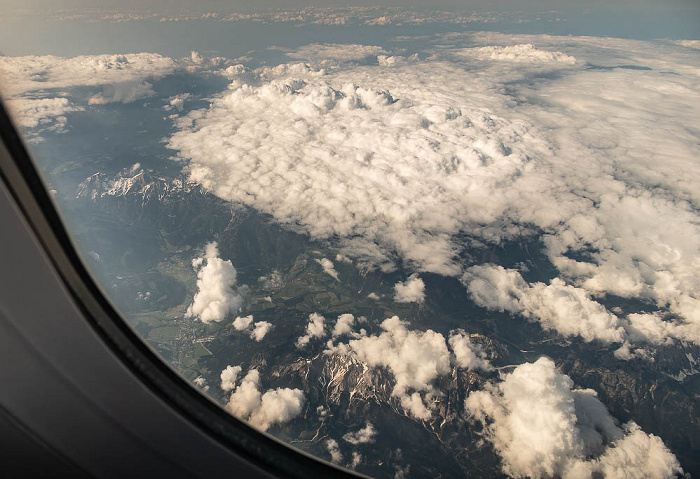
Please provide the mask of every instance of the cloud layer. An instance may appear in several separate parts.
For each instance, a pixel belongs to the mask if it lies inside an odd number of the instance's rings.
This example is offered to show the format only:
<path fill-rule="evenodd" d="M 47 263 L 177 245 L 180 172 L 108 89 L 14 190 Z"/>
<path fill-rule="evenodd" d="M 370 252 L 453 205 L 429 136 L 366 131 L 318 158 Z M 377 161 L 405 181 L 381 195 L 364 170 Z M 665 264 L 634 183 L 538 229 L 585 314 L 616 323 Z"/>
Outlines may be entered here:
<path fill-rule="evenodd" d="M 149 79 L 158 78 L 172 72 L 176 67 L 176 62 L 169 58 L 151 53 L 120 55 L 90 55 L 67 58 L 48 55 L 44 56 L 0 57 L 0 76 L 3 80 L 0 90 L 19 126 L 23 128 L 49 127 L 60 131 L 66 122 L 64 114 L 84 109 L 84 105 L 77 105 L 68 99 L 66 89 L 77 87 L 101 87 L 101 92 L 93 94 L 86 103 L 91 104 L 103 104 L 113 102 L 127 103 L 155 95 Z"/>
<path fill-rule="evenodd" d="M 512 477 L 546 477 L 589 478 L 601 473 L 606 477 L 633 477 L 670 478 L 681 472 L 679 462 L 658 437 L 644 433 L 633 421 L 619 428 L 593 390 L 573 388 L 573 383 L 567 376 L 557 371 L 553 362 L 545 357 L 533 363 L 522 364 L 504 376 L 500 383 L 489 383 L 485 390 L 472 392 L 464 402 L 467 413 L 483 424 L 485 436 L 492 444 L 501 459 L 503 472 Z"/>
<path fill-rule="evenodd" d="M 392 270 L 399 261 L 411 270 L 461 277 L 467 266 L 460 256 L 465 247 L 464 234 L 486 245 L 526 237 L 538 237 L 560 277 L 537 294 L 569 296 L 567 307 L 592 307 L 585 296 L 611 294 L 655 303 L 660 314 L 676 315 L 677 336 L 700 344 L 700 225 L 698 218 L 700 191 L 691 179 L 700 175 L 698 134 L 700 130 L 700 61 L 690 48 L 669 42 L 645 42 L 603 38 L 481 34 L 446 34 L 426 56 L 393 56 L 406 61 L 383 61 L 373 65 L 339 64 L 325 70 L 306 65 L 289 65 L 235 75 L 230 90 L 214 100 L 210 108 L 183 117 L 169 145 L 189 161 L 190 177 L 221 197 L 249 205 L 317 238 L 336 241 L 343 254 L 357 260 L 360 266 Z M 575 314 L 610 324 L 608 332 L 589 324 L 575 334 L 616 342 L 619 332 L 613 319 L 580 311 Z M 541 311 L 554 329 L 561 325 L 555 312 Z M 328 54 L 318 51 L 317 65 L 327 61 Z M 569 286 L 583 289 L 576 301 Z M 342 46 L 334 46 L 334 55 L 341 57 Z M 307 59 L 315 49 L 302 51 Z"/>

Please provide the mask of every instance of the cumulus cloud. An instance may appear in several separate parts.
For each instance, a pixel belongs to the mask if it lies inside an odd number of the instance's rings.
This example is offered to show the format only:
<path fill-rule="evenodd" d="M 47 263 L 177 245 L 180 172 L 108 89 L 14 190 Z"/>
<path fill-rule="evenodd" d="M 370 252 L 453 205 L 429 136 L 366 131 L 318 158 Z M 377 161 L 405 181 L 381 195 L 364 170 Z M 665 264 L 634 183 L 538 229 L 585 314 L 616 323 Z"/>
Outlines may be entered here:
<path fill-rule="evenodd" d="M 425 298 L 425 286 L 423 280 L 416 275 L 412 275 L 407 281 L 397 283 L 394 287 L 395 292 L 394 299 L 397 302 L 411 302 L 422 303 Z"/>
<path fill-rule="evenodd" d="M 343 456 L 339 448 L 337 441 L 333 439 L 328 439 L 325 444 L 326 444 L 326 450 L 330 453 L 331 457 L 331 462 L 335 464 L 339 464 L 343 462 Z"/>
<path fill-rule="evenodd" d="M 523 62 L 551 62 L 572 65 L 576 64 L 576 58 L 558 51 L 551 51 L 539 49 L 532 44 L 518 44 L 520 45 L 496 46 L 490 46 L 469 48 L 457 51 L 458 54 L 476 58 L 481 60 Z"/>
<path fill-rule="evenodd" d="M 349 468 L 354 470 L 357 466 L 361 464 L 363 458 L 361 454 L 353 450 L 352 455 L 352 460 L 350 464 L 348 466 Z"/>
<path fill-rule="evenodd" d="M 191 93 L 181 93 L 169 98 L 168 103 L 165 108 L 167 110 L 171 110 L 174 108 L 181 112 L 183 111 L 185 101 L 191 97 Z"/>
<path fill-rule="evenodd" d="M 407 330 L 406 323 L 395 316 L 382 321 L 381 327 L 384 331 L 378 335 L 366 336 L 336 345 L 329 345 L 326 353 L 346 354 L 351 355 L 373 367 L 385 367 L 394 374 L 395 384 L 391 395 L 398 398 L 403 408 L 415 417 L 424 420 L 430 419 L 431 412 L 420 393 L 424 393 L 427 401 L 439 393 L 432 384 L 437 377 L 451 372 L 450 356 L 445 339 L 442 335 L 431 330 L 423 332 Z"/>
<path fill-rule="evenodd" d="M 248 329 L 253 322 L 255 318 L 251 315 L 243 317 L 239 317 L 241 316 L 235 318 L 232 324 L 236 330 L 241 331 Z"/>
<path fill-rule="evenodd" d="M 234 389 L 238 377 L 242 369 L 240 366 L 233 366 L 229 365 L 226 369 L 223 370 L 220 375 L 221 385 L 221 389 L 225 391 L 229 391 Z"/>
<path fill-rule="evenodd" d="M 352 329 L 355 322 L 355 317 L 351 314 L 341 314 L 338 318 L 332 332 L 332 337 L 335 338 L 339 336 L 352 333 Z"/>
<path fill-rule="evenodd" d="M 142 84 L 147 78 L 158 78 L 172 72 L 177 67 L 173 59 L 152 53 L 141 53 L 137 54 L 113 55 L 89 55 L 67 58 L 49 55 L 41 56 L 0 57 L 0 72 L 5 80 L 1 88 L 4 95 L 11 97 L 33 91 L 43 91 L 51 89 L 63 89 L 78 86 L 95 86 L 133 84 Z"/>
<path fill-rule="evenodd" d="M 44 98 L 40 99 L 20 98 L 10 99 L 6 101 L 6 106 L 20 128 L 29 129 L 41 126 L 59 131 L 65 127 L 67 119 L 64 115 L 71 112 L 83 110 L 83 108 L 74 104 L 66 98 L 60 97 L 55 98 Z"/>
<path fill-rule="evenodd" d="M 75 104 L 75 100 L 68 100 L 66 91 L 58 91 L 81 86 L 88 87 L 100 87 L 101 91 L 87 98 L 87 104 L 103 104 L 111 102 L 122 102 L 127 103 L 155 95 L 152 86 L 146 79 L 162 77 L 176 69 L 175 61 L 157 54 L 140 53 L 124 55 L 91 55 L 68 58 L 53 56 L 26 56 L 16 57 L 0 56 L 0 75 L 4 79 L 0 89 L 19 127 L 33 129 L 40 127 L 62 132 L 67 120 L 64 114 L 82 110 L 85 106 Z"/>
<path fill-rule="evenodd" d="M 260 321 L 254 322 L 254 318 L 252 314 L 244 317 L 236 317 L 232 324 L 237 331 L 248 331 L 250 338 L 258 342 L 262 341 L 269 331 L 273 329 L 272 323 L 265 321 Z"/>
<path fill-rule="evenodd" d="M 302 348 L 309 344 L 310 340 L 316 338 L 320 338 L 326 335 L 324 321 L 325 323 L 325 318 L 316 312 L 309 315 L 309 321 L 306 328 L 306 334 L 298 338 L 296 344 L 297 348 Z"/>
<path fill-rule="evenodd" d="M 484 349 L 477 344 L 474 344 L 466 333 L 462 331 L 456 331 L 451 334 L 448 341 L 455 357 L 454 363 L 459 367 L 469 370 L 476 370 L 489 371 L 493 369 L 487 358 Z"/>
<path fill-rule="evenodd" d="M 578 336 L 589 342 L 595 340 L 605 343 L 624 343 L 615 354 L 622 360 L 645 354 L 639 349 L 635 352 L 630 350 L 630 345 L 666 345 L 672 338 L 687 339 L 689 328 L 666 320 L 656 313 L 633 313 L 621 318 L 606 309 L 603 305 L 592 299 L 585 289 L 565 284 L 561 279 L 555 278 L 548 285 L 540 282 L 530 284 L 523 280 L 519 272 L 494 265 L 479 265 L 468 269 L 461 280 L 466 284 L 470 298 L 476 303 L 491 310 L 506 311 L 513 314 L 520 314 L 534 321 L 538 321 L 545 329 L 554 330 L 566 337 Z"/>
<path fill-rule="evenodd" d="M 291 52 L 285 54 L 291 58 L 303 60 L 342 62 L 358 61 L 373 57 L 385 53 L 384 49 L 378 46 L 355 44 L 310 44 L 299 48 Z"/>
<path fill-rule="evenodd" d="M 324 272 L 334 278 L 335 280 L 339 280 L 339 276 L 337 271 L 335 270 L 333 262 L 327 258 L 315 259 L 315 261 L 322 266 Z"/>
<path fill-rule="evenodd" d="M 186 317 L 198 317 L 203 323 L 218 322 L 223 320 L 228 314 L 237 312 L 244 303 L 244 295 L 247 289 L 245 286 L 237 287 L 237 273 L 230 260 L 224 260 L 218 257 L 218 249 L 216 241 L 206 245 L 204 257 L 193 260 L 193 265 L 198 271 L 197 287 L 198 291 L 195 295 L 192 304 L 187 308 Z"/>
<path fill-rule="evenodd" d="M 275 424 L 285 423 L 299 415 L 304 403 L 304 396 L 302 391 L 298 389 L 283 388 L 269 389 L 263 394 L 260 388 L 260 379 L 259 372 L 255 369 L 250 369 L 239 385 L 232 393 L 226 406 L 229 412 L 240 419 L 247 421 L 252 426 L 265 431 Z"/>
<path fill-rule="evenodd" d="M 273 329 L 272 323 L 265 321 L 259 321 L 255 323 L 253 328 L 250 333 L 250 337 L 257 342 L 262 341 L 269 331 Z"/>
<path fill-rule="evenodd" d="M 700 344 L 700 256 L 699 190 L 692 179 L 699 176 L 697 132 L 700 128 L 700 63 L 693 49 L 667 42 L 648 42 L 603 38 L 486 34 L 444 35 L 426 59 L 370 65 L 342 64 L 328 71 L 294 63 L 243 74 L 208 109 L 196 111 L 178 121 L 178 128 L 168 145 L 189 161 L 190 177 L 222 198 L 246 204 L 318 239 L 332 239 L 342 253 L 364 266 L 392 270 L 399 259 L 407 269 L 460 277 L 466 266 L 460 258 L 465 233 L 484 245 L 526 237 L 540 240 L 562 281 L 536 287 L 531 296 L 545 301 L 537 307 L 554 326 L 558 318 L 556 311 L 547 312 L 549 295 L 569 295 L 558 307 L 594 307 L 566 286 L 579 288 L 589 295 L 613 295 L 656 302 L 659 314 L 674 314 L 677 337 Z M 619 332 L 613 318 L 583 310 L 586 328 L 567 332 L 617 342 Z M 609 332 L 598 336 L 597 320 L 611 322 Z M 476 61 L 479 55 L 496 56 L 496 61 Z"/>
<path fill-rule="evenodd" d="M 207 382 L 205 378 L 201 376 L 199 376 L 193 380 L 194 384 L 199 387 L 202 391 L 206 392 L 209 390 L 209 386 L 206 384 Z"/>
<path fill-rule="evenodd" d="M 585 290 L 567 285 L 557 277 L 548 285 L 541 283 L 528 284 L 517 271 L 494 265 L 482 265 L 469 268 L 463 278 L 471 299 L 479 305 L 490 309 L 522 314 L 530 319 L 538 321 L 546 329 L 554 330 L 564 336 L 580 336 L 586 341 L 598 340 L 609 343 L 622 341 L 626 335 L 616 316 L 608 311 L 599 303 L 591 299 Z"/>
<path fill-rule="evenodd" d="M 658 437 L 644 433 L 633 421 L 620 428 L 591 389 L 575 389 L 570 378 L 557 370 L 553 362 L 547 358 L 541 358 L 534 363 L 525 363 L 515 368 L 512 373 L 504 375 L 501 382 L 487 384 L 484 390 L 472 392 L 465 401 L 466 412 L 474 419 L 483 424 L 485 437 L 490 441 L 501 459 L 503 472 L 512 477 L 590 477 L 597 473 L 608 477 L 640 477 L 669 478 L 682 471 L 677 460 Z"/>
<path fill-rule="evenodd" d="M 343 439 L 353 445 L 373 443 L 375 439 L 377 432 L 374 427 L 370 422 L 367 422 L 365 427 L 355 432 L 351 432 L 347 433 L 343 436 Z"/>

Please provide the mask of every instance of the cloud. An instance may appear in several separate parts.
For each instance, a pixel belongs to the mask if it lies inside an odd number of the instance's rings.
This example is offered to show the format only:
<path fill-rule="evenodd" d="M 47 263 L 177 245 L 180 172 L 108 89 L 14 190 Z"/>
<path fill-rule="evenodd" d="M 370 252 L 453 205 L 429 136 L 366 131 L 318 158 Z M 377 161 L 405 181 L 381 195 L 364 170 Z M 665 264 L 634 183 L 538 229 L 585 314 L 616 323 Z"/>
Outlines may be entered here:
<path fill-rule="evenodd" d="M 355 44 L 317 44 L 303 46 L 291 52 L 285 53 L 288 57 L 300 60 L 311 60 L 319 62 L 327 61 L 338 62 L 350 62 L 363 60 L 375 57 L 380 54 L 386 53 L 383 48 L 378 46 Z"/>
<path fill-rule="evenodd" d="M 363 457 L 363 456 L 355 451 L 353 451 L 352 454 L 352 460 L 350 464 L 348 466 L 349 468 L 354 470 L 357 466 L 361 464 Z"/>
<path fill-rule="evenodd" d="M 306 334 L 298 338 L 296 344 L 297 348 L 302 348 L 309 344 L 310 340 L 316 338 L 320 338 L 326 335 L 325 326 L 324 327 L 325 318 L 316 312 L 309 315 L 309 321 L 306 328 Z"/>
<path fill-rule="evenodd" d="M 209 386 L 206 384 L 207 382 L 205 378 L 201 376 L 199 376 L 193 380 L 194 384 L 198 387 L 204 392 L 206 392 L 209 390 Z"/>
<path fill-rule="evenodd" d="M 367 422 L 365 427 L 355 432 L 351 432 L 347 433 L 343 436 L 343 439 L 353 445 L 374 443 L 377 432 L 374 427 L 370 422 Z"/>
<path fill-rule="evenodd" d="M 469 268 L 463 277 L 463 281 L 466 285 L 470 298 L 479 305 L 489 309 L 519 313 L 540 323 L 545 329 L 554 330 L 564 336 L 580 336 L 586 341 L 598 340 L 605 343 L 622 342 L 625 337 L 625 333 L 616 316 L 609 312 L 599 303 L 590 299 L 585 290 L 567 285 L 559 278 L 553 279 L 549 285 L 542 283 L 527 284 L 517 271 L 494 265 L 482 265 Z"/>
<path fill-rule="evenodd" d="M 332 277 L 336 280 L 339 280 L 338 272 L 335 270 L 334 265 L 332 261 L 326 258 L 314 260 L 323 267 L 323 271 Z"/>
<path fill-rule="evenodd" d="M 643 477 L 666 478 L 682 472 L 678 461 L 658 437 L 644 433 L 633 421 L 620 428 L 591 389 L 574 389 L 571 379 L 558 371 L 551 359 L 541 358 L 534 363 L 525 363 L 515 368 L 511 373 L 503 375 L 500 383 L 488 383 L 484 390 L 470 393 L 465 402 L 466 411 L 474 419 L 482 423 L 485 437 L 490 441 L 501 459 L 503 472 L 512 477 L 588 477 L 601 473 L 606 477 Z"/>
<path fill-rule="evenodd" d="M 248 205 L 316 238 L 329 240 L 362 268 L 394 269 L 399 262 L 409 270 L 460 277 L 468 265 L 464 258 L 465 234 L 477 244 L 494 245 L 524 239 L 539 241 L 558 273 L 558 281 L 535 288 L 532 296 L 545 302 L 536 307 L 553 324 L 559 325 L 557 311 L 548 311 L 550 294 L 567 294 L 570 298 L 557 306 L 595 307 L 567 287 L 581 288 L 589 297 L 612 295 L 655 303 L 658 315 L 674 317 L 676 337 L 700 344 L 699 258 L 700 240 L 700 192 L 692 179 L 700 176 L 700 147 L 694 132 L 700 130 L 700 62 L 692 49 L 669 42 L 647 42 L 607 38 L 487 34 L 450 34 L 439 38 L 427 57 L 406 63 L 361 65 L 343 64 L 327 71 L 296 63 L 244 73 L 206 110 L 198 110 L 179 120 L 168 145 L 189 161 L 190 177 L 220 197 Z M 618 328 L 604 334 L 591 323 L 569 333 L 615 342 Z M 515 57 L 521 60 L 475 61 L 474 53 Z M 597 320 L 615 322 L 601 311 Z M 590 309 L 576 314 L 592 320 Z"/>
<path fill-rule="evenodd" d="M 155 95 L 152 84 L 147 82 L 131 81 L 110 84 L 102 86 L 102 92 L 93 96 L 88 99 L 88 104 L 93 105 L 100 105 L 117 102 L 122 103 L 131 103 L 135 101 L 151 97 Z"/>
<path fill-rule="evenodd" d="M 273 329 L 272 323 L 265 321 L 259 321 L 255 323 L 253 328 L 250 333 L 250 337 L 257 342 L 262 341 L 269 331 Z"/>
<path fill-rule="evenodd" d="M 283 388 L 269 389 L 263 394 L 260 388 L 260 378 L 257 369 L 251 369 L 243 379 L 241 383 L 234 391 L 230 397 L 226 407 L 229 412 L 240 419 L 247 421 L 252 426 L 265 431 L 273 425 L 287 422 L 299 415 L 304 403 L 304 396 L 302 391 L 298 389 Z"/>
<path fill-rule="evenodd" d="M 122 88 L 126 85 L 144 85 L 147 79 L 161 77 L 170 73 L 176 68 L 176 64 L 172 59 L 153 53 L 137 53 L 139 54 L 109 55 L 87 55 L 68 58 L 49 55 L 41 56 L 0 57 L 0 73 L 5 80 L 0 88 L 5 96 L 12 97 L 35 91 L 70 88 L 78 86 L 115 86 L 115 89 Z"/>
<path fill-rule="evenodd" d="M 217 242 L 211 242 L 206 247 L 204 257 L 193 260 L 193 266 L 199 270 L 197 276 L 197 292 L 194 297 L 192 304 L 187 308 L 186 317 L 198 317 L 203 323 L 218 322 L 222 321 L 228 314 L 237 312 L 243 304 L 247 287 L 242 286 L 237 288 L 237 273 L 230 260 L 223 260 L 218 257 Z"/>
<path fill-rule="evenodd" d="M 416 275 L 412 275 L 407 281 L 397 283 L 394 287 L 395 292 L 394 301 L 399 302 L 411 302 L 422 303 L 425 298 L 425 286 L 423 280 Z"/>
<path fill-rule="evenodd" d="M 335 464 L 339 464 L 343 462 L 343 456 L 339 448 L 337 441 L 333 439 L 328 439 L 325 443 L 327 449 L 331 456 L 331 462 Z"/>
<path fill-rule="evenodd" d="M 181 93 L 183 94 L 178 94 L 170 98 L 169 97 L 168 105 L 166 105 L 166 109 L 170 110 L 174 108 L 181 112 L 183 111 L 185 101 L 191 97 L 191 93 Z"/>
<path fill-rule="evenodd" d="M 221 389 L 225 391 L 229 391 L 234 389 L 238 376 L 242 369 L 240 366 L 228 366 L 222 371 L 220 376 L 221 382 Z"/>
<path fill-rule="evenodd" d="M 253 323 L 254 319 L 253 315 L 249 315 L 244 317 L 236 317 L 232 324 L 237 331 L 249 331 L 250 338 L 258 342 L 262 341 L 269 331 L 273 329 L 272 323 L 265 321 L 260 321 Z"/>
<path fill-rule="evenodd" d="M 245 330 L 249 328 L 253 322 L 254 318 L 252 315 L 249 315 L 244 317 L 240 317 L 240 316 L 235 318 L 232 324 L 236 330 L 241 331 Z"/>
<path fill-rule="evenodd" d="M 468 335 L 462 331 L 456 331 L 451 334 L 448 341 L 455 357 L 454 363 L 460 367 L 469 370 L 476 370 L 489 371 L 493 369 L 487 358 L 484 350 L 478 344 L 474 344 Z"/>
<path fill-rule="evenodd" d="M 482 60 L 497 61 L 524 62 L 551 62 L 572 65 L 576 64 L 576 58 L 558 51 L 551 51 L 539 49 L 532 44 L 521 44 L 517 45 L 476 47 L 459 50 L 457 54 L 471 57 Z"/>
<path fill-rule="evenodd" d="M 351 355 L 373 367 L 386 367 L 394 376 L 395 382 L 391 395 L 398 398 L 403 408 L 412 415 L 423 420 L 429 419 L 431 414 L 420 393 L 424 393 L 427 401 L 439 393 L 432 384 L 437 377 L 451 372 L 450 356 L 445 339 L 442 335 L 431 330 L 423 332 L 407 330 L 406 323 L 395 316 L 382 321 L 381 327 L 384 331 L 378 335 L 366 336 L 336 345 L 330 344 L 326 354 L 334 353 Z"/>
<path fill-rule="evenodd" d="M 560 278 L 554 278 L 548 285 L 540 282 L 530 284 L 523 280 L 519 272 L 494 265 L 481 265 L 468 268 L 462 279 L 467 288 L 470 298 L 477 304 L 491 310 L 506 311 L 512 314 L 521 314 L 531 320 L 539 322 L 545 329 L 554 330 L 566 337 L 578 336 L 589 342 L 595 340 L 608 344 L 613 343 L 623 343 L 622 348 L 615 353 L 620 359 L 629 359 L 643 353 L 638 349 L 635 354 L 630 349 L 630 345 L 667 345 L 672 338 L 685 339 L 693 337 L 692 328 L 664 320 L 658 313 L 633 313 L 621 318 L 610 312 L 602 305 L 591 298 L 589 293 L 584 289 L 565 284 Z"/>
<path fill-rule="evenodd" d="M 9 99 L 5 103 L 9 111 L 20 128 L 27 129 L 36 128 L 40 126 L 58 131 L 63 130 L 67 121 L 64 115 L 67 113 L 84 110 L 83 108 L 74 104 L 66 98 L 60 97 L 55 98 L 45 98 L 41 99 L 19 98 Z"/>
<path fill-rule="evenodd" d="M 64 132 L 67 121 L 66 113 L 85 110 L 88 105 L 99 105 L 114 102 L 128 103 L 155 95 L 152 84 L 147 81 L 163 77 L 178 68 L 177 63 L 171 59 L 157 54 L 141 53 L 121 55 L 87 55 L 68 58 L 49 55 L 41 56 L 22 56 L 16 57 L 0 56 L 0 76 L 4 79 L 0 90 L 18 126 L 24 129 L 38 129 Z M 77 87 L 90 87 L 94 90 L 100 88 L 100 92 L 86 95 L 83 91 L 73 91 Z M 37 132 L 27 132 L 33 142 L 38 140 Z"/>
<path fill-rule="evenodd" d="M 351 314 L 341 314 L 338 318 L 332 332 L 332 337 L 335 338 L 339 336 L 352 333 L 352 328 L 354 324 L 355 320 L 354 316 Z"/>

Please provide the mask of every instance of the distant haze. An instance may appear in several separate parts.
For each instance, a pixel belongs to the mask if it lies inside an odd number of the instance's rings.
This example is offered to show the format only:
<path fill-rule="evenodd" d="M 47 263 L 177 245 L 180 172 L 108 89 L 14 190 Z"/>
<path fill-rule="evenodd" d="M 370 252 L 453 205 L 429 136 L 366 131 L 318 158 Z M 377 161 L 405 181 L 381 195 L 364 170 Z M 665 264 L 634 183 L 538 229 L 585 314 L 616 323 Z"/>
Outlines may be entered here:
<path fill-rule="evenodd" d="M 48 10 L 94 8 L 102 9 L 177 11 L 182 9 L 197 11 L 209 10 L 218 11 L 232 11 L 255 8 L 301 8 L 309 6 L 383 6 L 406 7 L 425 7 L 427 3 L 419 0 L 355 0 L 349 1 L 327 0 L 238 0 L 234 2 L 223 0 L 202 0 L 195 2 L 184 0 L 67 0 L 58 2 L 51 0 L 4 0 L 0 6 L 0 14 L 20 10 L 50 9 Z M 654 0 L 498 0 L 437 0 L 430 2 L 430 7 L 452 7 L 468 10 L 472 9 L 483 10 L 509 10 L 516 11 L 542 9 L 569 9 L 574 8 L 578 10 L 620 8 L 650 8 L 654 9 L 689 8 L 700 11 L 700 2 L 693 0 L 668 0 L 661 2 Z"/>

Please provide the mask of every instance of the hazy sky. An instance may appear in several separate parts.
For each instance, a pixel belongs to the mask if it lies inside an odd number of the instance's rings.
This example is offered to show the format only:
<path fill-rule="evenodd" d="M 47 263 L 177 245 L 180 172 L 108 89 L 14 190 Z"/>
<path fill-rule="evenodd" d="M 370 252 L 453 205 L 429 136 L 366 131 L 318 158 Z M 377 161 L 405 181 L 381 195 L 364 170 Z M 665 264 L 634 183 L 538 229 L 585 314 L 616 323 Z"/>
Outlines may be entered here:
<path fill-rule="evenodd" d="M 195 2 L 190 0 L 64 0 L 60 1 L 50 0 L 4 0 L 0 6 L 0 12 L 7 12 L 19 9 L 36 9 L 113 8 L 128 10 L 182 10 L 180 9 L 234 11 L 240 9 L 276 7 L 297 8 L 311 5 L 316 6 L 329 6 L 360 5 L 424 7 L 429 5 L 423 0 L 355 0 L 349 1 L 325 0 L 199 0 Z M 700 9 L 700 2 L 695 0 L 515 0 L 431 0 L 429 7 L 455 7 L 467 9 L 529 10 L 533 9 L 572 8 L 580 9 L 597 8 L 652 8 L 656 9 L 683 8 L 693 8 Z"/>

